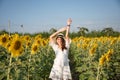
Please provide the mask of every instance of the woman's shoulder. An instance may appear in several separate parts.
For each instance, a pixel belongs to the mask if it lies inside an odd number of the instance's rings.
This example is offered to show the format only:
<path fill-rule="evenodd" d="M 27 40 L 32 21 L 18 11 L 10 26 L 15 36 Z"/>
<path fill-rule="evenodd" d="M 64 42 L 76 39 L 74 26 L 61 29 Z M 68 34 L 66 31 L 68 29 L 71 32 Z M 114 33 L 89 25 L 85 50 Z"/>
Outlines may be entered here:
<path fill-rule="evenodd" d="M 71 38 L 67 39 L 65 39 L 66 43 L 70 44 L 71 42 Z"/>

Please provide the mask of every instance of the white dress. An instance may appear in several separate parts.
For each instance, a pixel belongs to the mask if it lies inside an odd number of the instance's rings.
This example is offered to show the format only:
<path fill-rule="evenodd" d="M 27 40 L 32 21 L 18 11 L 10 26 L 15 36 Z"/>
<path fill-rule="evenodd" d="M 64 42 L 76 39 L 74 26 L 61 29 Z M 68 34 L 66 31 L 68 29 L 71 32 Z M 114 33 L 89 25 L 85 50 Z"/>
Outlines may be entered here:
<path fill-rule="evenodd" d="M 56 57 L 55 57 L 53 66 L 50 73 L 49 78 L 51 78 L 53 80 L 63 80 L 64 79 L 65 80 L 72 79 L 69 65 L 69 61 L 68 56 L 70 43 L 68 43 L 67 39 L 66 42 L 66 48 L 68 48 L 63 50 L 63 52 L 59 47 L 58 49 L 58 45 L 52 42 L 50 43 L 50 47 L 51 45 L 55 53 Z"/>

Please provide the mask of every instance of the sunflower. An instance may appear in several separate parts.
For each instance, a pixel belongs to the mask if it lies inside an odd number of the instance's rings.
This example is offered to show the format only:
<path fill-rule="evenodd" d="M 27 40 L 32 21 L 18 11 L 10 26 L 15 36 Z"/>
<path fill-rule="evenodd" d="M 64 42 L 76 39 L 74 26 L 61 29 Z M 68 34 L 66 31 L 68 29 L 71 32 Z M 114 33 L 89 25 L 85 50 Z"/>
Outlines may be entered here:
<path fill-rule="evenodd" d="M 28 35 L 24 35 L 26 36 L 20 36 L 20 38 L 22 41 L 23 45 L 27 48 L 29 48 L 31 44 L 32 40 L 30 36 Z"/>
<path fill-rule="evenodd" d="M 37 44 L 32 44 L 31 53 L 31 54 L 35 54 L 39 49 Z"/>
<path fill-rule="evenodd" d="M 5 48 L 9 51 L 7 52 L 11 51 L 9 49 L 11 45 L 10 40 L 6 45 Z"/>
<path fill-rule="evenodd" d="M 89 44 L 83 43 L 82 46 L 83 49 L 87 49 L 88 45 Z"/>
<path fill-rule="evenodd" d="M 27 41 L 26 44 L 26 48 L 29 48 L 31 45 L 31 41 Z"/>
<path fill-rule="evenodd" d="M 32 38 L 28 35 L 26 35 L 23 37 L 25 41 L 28 41 Z"/>
<path fill-rule="evenodd" d="M 102 56 L 99 60 L 99 65 L 103 65 L 105 63 L 106 59 L 106 55 L 102 55 Z"/>
<path fill-rule="evenodd" d="M 38 38 L 36 39 L 35 39 L 34 43 L 40 46 L 41 44 L 42 39 Z"/>
<path fill-rule="evenodd" d="M 41 43 L 43 47 L 45 47 L 47 43 L 47 41 L 43 40 L 42 39 L 42 43 Z"/>
<path fill-rule="evenodd" d="M 15 38 L 19 38 L 19 35 L 18 34 L 14 34 L 10 36 L 15 39 Z"/>
<path fill-rule="evenodd" d="M 113 49 L 109 49 L 107 53 L 107 54 L 112 55 L 113 53 Z"/>
<path fill-rule="evenodd" d="M 96 49 L 95 47 L 94 47 L 90 49 L 89 52 L 91 56 L 95 53 Z"/>
<path fill-rule="evenodd" d="M 107 53 L 106 54 L 106 60 L 109 61 L 111 56 L 113 53 L 113 49 L 109 49 Z"/>
<path fill-rule="evenodd" d="M 12 44 L 9 49 L 11 53 L 12 57 L 17 57 L 21 55 L 23 51 L 23 45 L 22 40 L 18 37 L 16 37 L 16 38 L 12 40 L 11 44 Z"/>
<path fill-rule="evenodd" d="M 109 61 L 110 60 L 110 56 L 112 55 L 106 54 L 106 60 Z"/>
<path fill-rule="evenodd" d="M 42 38 L 42 35 L 38 34 L 40 35 L 35 36 L 35 40 L 40 39 L 38 38 Z"/>
<path fill-rule="evenodd" d="M 77 46 L 79 48 L 82 46 L 78 43 Z"/>
<path fill-rule="evenodd" d="M 94 46 L 89 50 L 89 52 L 91 56 L 96 52 L 97 44 L 92 45 Z"/>
<path fill-rule="evenodd" d="M 9 35 L 7 34 L 3 34 L 5 35 L 1 35 L 0 40 L 0 45 L 4 47 L 5 47 L 9 40 Z"/>

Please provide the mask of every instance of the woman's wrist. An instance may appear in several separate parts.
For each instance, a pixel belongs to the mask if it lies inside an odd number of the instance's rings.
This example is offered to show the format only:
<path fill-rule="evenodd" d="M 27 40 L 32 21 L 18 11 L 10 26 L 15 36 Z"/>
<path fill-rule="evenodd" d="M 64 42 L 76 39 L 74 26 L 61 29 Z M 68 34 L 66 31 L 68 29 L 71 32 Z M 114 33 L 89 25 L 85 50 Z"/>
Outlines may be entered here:
<path fill-rule="evenodd" d="M 69 25 L 71 24 L 67 25 L 69 27 L 72 25 Z"/>

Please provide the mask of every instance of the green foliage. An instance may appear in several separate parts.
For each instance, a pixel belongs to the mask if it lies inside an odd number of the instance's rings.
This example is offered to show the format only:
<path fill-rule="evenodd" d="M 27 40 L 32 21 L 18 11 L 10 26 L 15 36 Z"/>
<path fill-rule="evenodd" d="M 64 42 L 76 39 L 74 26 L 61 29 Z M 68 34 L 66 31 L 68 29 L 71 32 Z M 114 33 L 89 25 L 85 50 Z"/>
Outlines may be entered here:
<path fill-rule="evenodd" d="M 90 37 L 96 37 L 109 36 L 117 37 L 120 36 L 120 32 L 112 30 L 114 29 L 110 27 L 111 28 L 107 27 L 109 28 L 104 28 L 104 29 L 100 31 L 101 30 L 95 31 L 97 30 L 89 31 L 87 28 L 83 27 L 79 27 L 79 30 L 76 32 L 70 32 L 70 38 L 81 37 L 79 36 Z M 57 31 L 56 29 L 52 28 L 51 28 L 49 32 L 42 32 L 30 34 L 31 33 L 26 33 L 23 35 L 29 35 L 34 37 L 35 36 L 39 34 L 42 35 L 43 38 L 47 38 L 53 33 Z M 9 33 L 5 30 L 1 31 L 0 30 L 0 35 L 3 34 L 7 33 L 7 34 Z M 16 33 L 11 33 L 9 34 L 13 34 L 17 33 L 21 35 L 22 35 L 22 33 L 14 32 Z"/>
<path fill-rule="evenodd" d="M 20 57 L 16 58 L 12 58 L 12 64 L 11 66 L 8 66 L 10 57 L 10 53 L 9 53 L 2 47 L 0 47 L 0 79 L 2 80 L 6 80 L 7 78 L 7 71 L 8 67 L 10 67 L 11 68 L 10 73 L 10 78 L 13 80 L 48 80 L 49 74 L 51 70 L 54 58 L 55 58 L 54 52 L 50 46 L 49 48 L 48 44 L 46 47 L 41 47 L 39 52 L 33 55 L 30 54 L 29 50 L 26 50 Z M 70 66 L 73 79 L 74 80 L 96 80 L 98 64 L 98 61 L 100 57 L 103 53 L 107 51 L 108 50 L 104 50 L 105 48 L 101 45 L 99 45 L 99 47 L 94 56 L 90 56 L 87 49 L 82 49 L 77 47 L 76 44 L 72 43 L 71 46 L 69 56 L 70 62 Z M 120 43 L 117 43 L 112 46 L 114 50 L 115 50 L 113 55 L 112 56 L 110 61 L 102 67 L 101 66 L 100 73 L 100 80 L 118 80 L 120 76 L 119 74 L 120 72 L 120 53 Z M 99 57 L 98 55 L 99 53 Z"/>
<path fill-rule="evenodd" d="M 103 43 L 97 42 L 98 46 L 93 56 L 90 56 L 88 51 L 90 47 L 84 49 L 80 47 L 77 46 L 77 44 L 83 45 L 81 44 L 84 44 L 80 41 L 77 41 L 77 43 L 73 42 L 71 44 L 69 56 L 70 62 L 70 66 L 73 80 L 96 80 L 96 78 L 98 74 L 99 58 L 110 49 L 112 48 L 114 51 L 113 55 L 111 57 L 110 61 L 105 63 L 99 70 L 99 80 L 119 80 L 120 74 L 120 41 L 115 41 L 117 42 L 113 44 L 109 46 L 107 46 L 111 43 L 108 41 Z M 12 58 L 12 62 L 10 66 L 9 64 L 11 56 L 9 55 L 11 55 L 6 49 L 1 46 L 0 47 L 0 80 L 6 80 L 7 78 L 8 73 L 8 69 L 10 69 L 10 79 L 15 80 L 48 80 L 49 78 L 49 74 L 51 70 L 55 56 L 54 52 L 51 47 L 47 44 L 46 46 L 42 47 L 40 47 L 40 49 L 37 53 L 33 55 L 30 53 L 30 49 L 25 49 L 24 53 L 20 56 L 16 58 Z M 93 37 L 108 36 L 107 34 L 106 36 L 103 32 L 99 31 L 95 31 L 90 33 L 90 32 L 85 34 L 85 37 Z M 33 37 L 34 37 L 39 34 L 42 35 L 42 38 L 48 38 L 50 35 L 50 33 L 46 32 L 42 32 L 44 33 L 39 33 L 31 34 L 27 33 L 24 35 L 29 35 Z M 70 37 L 73 39 L 80 36 L 77 32 L 72 32 L 71 34 L 70 32 Z M 109 35 L 114 36 L 119 36 L 120 34 L 119 32 L 114 32 L 114 34 L 109 34 Z M 91 40 L 90 44 L 91 43 L 92 45 L 92 41 L 96 41 L 95 37 L 94 39 L 90 38 Z M 0 33 L 3 34 L 3 33 L 4 32 Z M 118 38 L 120 37 L 115 37 Z M 22 35 L 21 33 L 20 35 Z"/>

